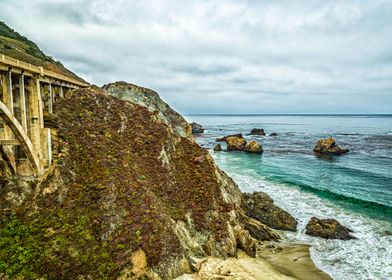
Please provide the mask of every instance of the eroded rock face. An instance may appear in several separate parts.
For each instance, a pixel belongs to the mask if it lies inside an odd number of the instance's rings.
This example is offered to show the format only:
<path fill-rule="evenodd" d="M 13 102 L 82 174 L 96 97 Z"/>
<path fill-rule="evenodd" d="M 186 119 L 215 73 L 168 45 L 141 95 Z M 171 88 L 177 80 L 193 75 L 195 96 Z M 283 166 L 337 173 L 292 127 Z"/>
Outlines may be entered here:
<path fill-rule="evenodd" d="M 262 145 L 258 142 L 254 140 L 252 140 L 247 143 L 246 144 L 244 149 L 246 152 L 253 153 L 261 154 L 263 152 Z"/>
<path fill-rule="evenodd" d="M 253 128 L 250 133 L 252 135 L 254 135 L 265 136 L 266 134 L 264 130 L 265 129 L 259 128 Z"/>
<path fill-rule="evenodd" d="M 151 112 L 156 112 L 158 117 L 165 123 L 173 128 L 174 132 L 178 134 L 183 137 L 192 138 L 192 128 L 185 119 L 160 98 L 158 94 L 153 90 L 124 82 L 117 82 L 113 83 L 110 83 L 102 87 L 105 91 L 112 95 L 116 97 L 144 107 Z M 116 108 L 111 108 L 114 110 Z"/>
<path fill-rule="evenodd" d="M 204 129 L 200 124 L 193 122 L 189 125 L 191 125 L 193 135 L 194 134 L 199 134 L 204 132 Z"/>
<path fill-rule="evenodd" d="M 351 230 L 344 226 L 340 224 L 337 220 L 333 219 L 319 219 L 313 216 L 306 226 L 306 234 L 327 239 L 340 239 L 344 240 L 355 239 L 355 237 L 350 234 Z"/>
<path fill-rule="evenodd" d="M 158 100 L 153 101 L 134 93 L 131 85 L 120 84 L 107 86 L 120 95 L 119 90 L 123 88 L 130 102 L 114 97 L 99 89 L 91 90 L 84 89 L 71 92 L 55 104 L 53 121 L 58 129 L 58 150 L 49 171 L 39 179 L 27 184 L 9 184 L 1 192 L 0 215 L 1 253 L 6 261 L 5 265 L 14 267 L 26 249 L 29 253 L 21 271 L 17 271 L 15 275 L 24 276 L 28 273 L 43 275 L 49 279 L 62 279 L 65 274 L 68 279 L 96 279 L 126 277 L 135 270 L 137 274 L 156 275 L 165 279 L 172 279 L 190 269 L 187 260 L 211 255 L 224 257 L 233 256 L 240 247 L 253 256 L 255 251 L 253 238 L 246 229 L 245 214 L 242 208 L 243 198 L 236 184 L 216 166 L 208 151 L 195 144 L 187 132 L 187 127 L 181 127 L 182 121 L 173 114 Z M 164 113 L 154 109 L 155 101 L 164 106 Z M 25 247 L 23 240 L 29 240 L 29 247 Z M 270 238 L 267 232 L 262 238 Z M 134 94 L 137 101 L 131 100 Z"/>
<path fill-rule="evenodd" d="M 293 216 L 292 216 L 286 211 L 276 206 L 273 201 L 266 193 L 260 192 L 255 192 L 253 193 L 243 193 L 243 195 L 245 202 L 244 208 L 247 215 L 257 220 L 274 229 L 283 230 L 296 231 L 297 226 L 297 222 Z"/>
<path fill-rule="evenodd" d="M 340 148 L 336 143 L 335 139 L 331 138 L 328 138 L 319 140 L 314 149 L 314 152 L 322 154 L 333 155 L 340 155 L 349 152 L 349 150 L 348 149 Z"/>
<path fill-rule="evenodd" d="M 246 141 L 243 137 L 239 137 L 231 136 L 227 138 L 226 137 L 227 149 L 229 151 L 242 151 L 245 149 Z"/>

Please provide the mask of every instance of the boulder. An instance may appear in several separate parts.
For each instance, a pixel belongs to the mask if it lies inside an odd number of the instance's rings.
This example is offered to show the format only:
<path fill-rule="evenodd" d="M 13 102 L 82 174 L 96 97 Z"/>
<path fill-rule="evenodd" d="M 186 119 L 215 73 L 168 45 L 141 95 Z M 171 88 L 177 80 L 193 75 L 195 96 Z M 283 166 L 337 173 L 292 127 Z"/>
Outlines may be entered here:
<path fill-rule="evenodd" d="M 237 134 L 229 135 L 223 137 L 217 138 L 216 137 L 216 142 L 225 142 L 227 138 L 232 137 L 236 137 L 243 138 L 243 135 L 240 133 Z"/>
<path fill-rule="evenodd" d="M 227 138 L 226 139 L 227 147 L 227 151 L 242 151 L 245 149 L 246 141 L 243 137 L 239 137 L 231 136 Z"/>
<path fill-rule="evenodd" d="M 256 153 L 261 154 L 263 152 L 262 145 L 258 142 L 254 140 L 249 141 L 251 142 L 246 143 L 245 147 L 245 151 L 251 153 Z"/>
<path fill-rule="evenodd" d="M 192 131 L 193 134 L 197 134 L 205 132 L 204 131 L 204 129 L 200 124 L 193 122 L 189 125 L 191 125 Z"/>
<path fill-rule="evenodd" d="M 220 144 L 216 144 L 214 148 L 214 151 L 222 151 L 222 148 Z"/>
<path fill-rule="evenodd" d="M 244 229 L 248 231 L 252 237 L 260 241 L 278 241 L 280 238 L 279 234 L 277 233 L 273 230 L 259 221 L 250 217 L 246 216 L 242 216 L 243 224 Z"/>
<path fill-rule="evenodd" d="M 340 155 L 348 152 L 350 150 L 346 149 L 340 148 L 336 143 L 335 139 L 330 137 L 330 138 L 323 139 L 319 140 L 314 149 L 314 152 L 321 154 L 338 155 Z"/>
<path fill-rule="evenodd" d="M 274 229 L 283 230 L 296 231 L 297 226 L 297 222 L 294 217 L 284 210 L 278 207 L 274 204 L 273 199 L 263 192 L 255 192 L 253 193 L 243 193 L 244 201 L 245 199 L 244 208 L 245 211 L 248 216 L 253 218 Z"/>
<path fill-rule="evenodd" d="M 350 234 L 351 230 L 344 226 L 340 224 L 337 220 L 333 219 L 319 219 L 313 216 L 306 226 L 306 234 L 327 239 L 343 239 L 341 240 L 357 239 Z"/>
<path fill-rule="evenodd" d="M 265 129 L 259 128 L 253 128 L 250 133 L 252 135 L 258 135 L 265 136 L 266 134 L 264 130 Z"/>
<path fill-rule="evenodd" d="M 271 136 L 278 136 L 278 134 L 274 132 L 269 135 Z"/>

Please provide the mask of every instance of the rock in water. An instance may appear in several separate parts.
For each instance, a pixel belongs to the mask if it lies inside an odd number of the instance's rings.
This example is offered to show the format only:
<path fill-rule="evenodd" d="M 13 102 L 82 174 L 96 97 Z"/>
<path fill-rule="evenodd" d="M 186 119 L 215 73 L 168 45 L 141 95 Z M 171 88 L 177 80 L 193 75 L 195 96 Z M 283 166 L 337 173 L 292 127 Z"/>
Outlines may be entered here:
<path fill-rule="evenodd" d="M 199 134 L 204 132 L 204 129 L 200 124 L 193 122 L 190 124 L 192 128 L 192 133 L 195 134 Z"/>
<path fill-rule="evenodd" d="M 253 128 L 250 133 L 252 135 L 256 135 L 265 136 L 266 134 L 264 130 L 265 129 L 259 128 Z"/>
<path fill-rule="evenodd" d="M 344 226 L 340 224 L 337 220 L 333 219 L 319 219 L 313 216 L 306 226 L 306 234 L 327 239 L 343 239 L 341 240 L 357 239 L 350 234 L 351 230 Z"/>
<path fill-rule="evenodd" d="M 214 148 L 214 151 L 222 151 L 222 149 L 221 144 L 216 144 Z"/>
<path fill-rule="evenodd" d="M 330 137 L 330 138 L 323 139 L 319 140 L 314 149 L 314 152 L 321 154 L 338 155 L 340 155 L 348 152 L 350 150 L 346 149 L 340 148 L 336 143 L 335 139 Z"/>
<path fill-rule="evenodd" d="M 245 147 L 244 151 L 251 153 L 256 153 L 261 154 L 263 152 L 262 145 L 258 142 L 254 140 L 252 140 L 246 144 Z"/>
<path fill-rule="evenodd" d="M 283 230 L 296 231 L 297 226 L 297 222 L 293 216 L 286 211 L 276 206 L 271 198 L 266 193 L 262 192 L 256 192 L 252 193 L 243 193 L 243 195 L 245 202 L 244 208 L 247 215 L 257 220 L 274 229 Z"/>
<path fill-rule="evenodd" d="M 225 142 L 227 138 L 232 137 L 236 137 L 243 138 L 243 136 L 240 132 L 239 134 L 228 135 L 223 137 L 217 138 L 216 137 L 216 142 Z"/>
<path fill-rule="evenodd" d="M 274 132 L 269 135 L 271 136 L 278 136 L 278 134 Z"/>
<path fill-rule="evenodd" d="M 227 147 L 227 151 L 242 151 L 245 149 L 246 141 L 243 137 L 229 136 L 231 137 L 226 138 Z"/>

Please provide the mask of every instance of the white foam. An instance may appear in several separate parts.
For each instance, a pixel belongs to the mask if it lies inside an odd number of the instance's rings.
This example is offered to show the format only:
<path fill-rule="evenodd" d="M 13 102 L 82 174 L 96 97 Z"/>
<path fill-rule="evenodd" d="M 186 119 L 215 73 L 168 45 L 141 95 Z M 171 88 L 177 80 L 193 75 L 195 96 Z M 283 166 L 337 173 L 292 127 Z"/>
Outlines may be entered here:
<path fill-rule="evenodd" d="M 282 184 L 276 184 L 268 182 L 263 179 L 243 175 L 231 174 L 233 178 L 244 192 L 264 191 L 270 195 L 274 200 L 276 204 L 289 212 L 298 220 L 298 228 L 297 232 L 281 232 L 286 241 L 304 243 L 312 245 L 311 250 L 311 255 L 313 260 L 318 267 L 326 272 L 335 279 L 349 280 L 370 279 L 392 279 L 392 236 L 384 233 L 391 230 L 392 224 L 388 222 L 375 220 L 360 214 L 355 213 L 337 207 L 330 202 L 322 199 L 313 194 L 301 191 L 300 189 Z M 346 241 L 338 240 L 326 240 L 305 235 L 305 228 L 306 224 L 313 215 L 319 218 L 335 218 L 341 223 L 354 231 L 353 235 L 359 239 Z"/>

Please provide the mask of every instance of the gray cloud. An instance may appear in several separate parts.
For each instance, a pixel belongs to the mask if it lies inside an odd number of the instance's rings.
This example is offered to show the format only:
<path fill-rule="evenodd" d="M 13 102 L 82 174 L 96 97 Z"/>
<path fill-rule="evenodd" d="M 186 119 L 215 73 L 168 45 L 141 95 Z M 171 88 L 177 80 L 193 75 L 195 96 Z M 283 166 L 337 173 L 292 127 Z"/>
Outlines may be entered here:
<path fill-rule="evenodd" d="M 45 52 L 60 60 L 68 67 L 88 80 L 99 85 L 118 80 L 124 80 L 157 90 L 161 96 L 182 113 L 392 113 L 392 2 L 387 0 L 373 1 L 275 1 L 198 1 L 150 0 L 138 1 L 36 0 L 3 0 L 0 16 L 12 27 L 39 44 Z"/>

